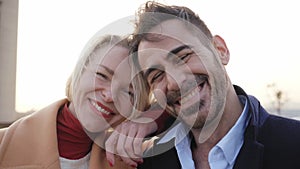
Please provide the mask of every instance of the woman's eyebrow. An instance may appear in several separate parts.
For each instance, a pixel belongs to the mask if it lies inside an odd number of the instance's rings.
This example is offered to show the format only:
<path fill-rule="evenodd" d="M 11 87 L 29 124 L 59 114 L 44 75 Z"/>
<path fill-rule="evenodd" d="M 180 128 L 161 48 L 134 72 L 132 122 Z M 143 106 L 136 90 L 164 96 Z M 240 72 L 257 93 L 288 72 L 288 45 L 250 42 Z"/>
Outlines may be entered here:
<path fill-rule="evenodd" d="M 162 70 L 162 66 L 160 65 L 154 65 L 152 66 L 146 70 L 145 74 L 144 72 L 144 77 L 146 77 L 147 78 L 151 72 L 152 72 L 158 69 Z"/>
<path fill-rule="evenodd" d="M 102 65 L 100 64 L 99 66 L 105 69 L 110 75 L 114 75 L 114 71 L 104 65 Z"/>

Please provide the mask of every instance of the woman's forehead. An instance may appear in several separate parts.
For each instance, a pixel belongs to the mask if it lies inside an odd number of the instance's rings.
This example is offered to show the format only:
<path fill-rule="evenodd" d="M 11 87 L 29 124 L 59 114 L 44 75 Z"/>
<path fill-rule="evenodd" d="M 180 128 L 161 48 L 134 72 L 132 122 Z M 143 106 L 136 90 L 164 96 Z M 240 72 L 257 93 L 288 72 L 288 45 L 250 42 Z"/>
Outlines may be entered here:
<path fill-rule="evenodd" d="M 103 47 L 95 50 L 93 55 L 94 55 L 92 59 L 91 60 L 92 64 L 101 65 L 103 65 L 111 69 L 111 70 L 115 70 L 120 64 L 121 63 L 128 58 L 128 54 L 129 50 L 123 47 L 119 46 L 113 46 L 115 47 L 106 46 L 108 47 Z"/>

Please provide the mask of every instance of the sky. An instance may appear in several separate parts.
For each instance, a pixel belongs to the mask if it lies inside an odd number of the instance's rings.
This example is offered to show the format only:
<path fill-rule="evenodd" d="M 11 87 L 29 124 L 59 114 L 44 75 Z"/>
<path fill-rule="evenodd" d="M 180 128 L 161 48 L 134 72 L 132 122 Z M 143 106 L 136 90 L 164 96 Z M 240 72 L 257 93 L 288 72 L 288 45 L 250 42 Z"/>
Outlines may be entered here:
<path fill-rule="evenodd" d="M 300 109 L 300 68 L 299 64 L 300 60 L 299 52 L 300 26 L 299 19 L 300 11 L 296 0 L 253 0 L 249 1 L 227 0 L 160 0 L 160 2 L 172 5 L 184 5 L 195 11 L 205 22 L 213 34 L 220 35 L 226 42 L 230 52 L 230 61 L 226 68 L 233 84 L 239 85 L 249 94 L 256 96 L 267 109 L 274 108 L 274 88 L 283 91 L 284 109 Z M 19 0 L 19 12 L 17 68 L 16 111 L 23 112 L 39 109 L 57 100 L 65 97 L 65 83 L 75 64 L 84 46 L 93 35 L 100 31 L 104 31 L 112 25 L 132 19 L 138 7 L 146 1 L 140 0 L 130 0 L 126 1 L 112 0 Z M 118 26 L 116 32 L 129 33 L 132 28 L 128 22 L 128 28 L 122 25 Z M 276 84 L 273 88 L 267 87 L 268 84 Z"/>

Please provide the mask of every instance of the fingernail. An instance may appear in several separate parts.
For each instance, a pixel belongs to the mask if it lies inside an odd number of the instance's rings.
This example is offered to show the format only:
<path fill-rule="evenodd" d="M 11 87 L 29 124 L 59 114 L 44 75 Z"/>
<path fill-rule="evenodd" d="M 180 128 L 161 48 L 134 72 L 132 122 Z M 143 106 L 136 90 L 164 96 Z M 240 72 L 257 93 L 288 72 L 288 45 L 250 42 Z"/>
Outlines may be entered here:
<path fill-rule="evenodd" d="M 132 164 L 131 167 L 136 168 L 137 166 L 138 165 Z"/>
<path fill-rule="evenodd" d="M 112 161 L 111 163 L 108 159 L 108 162 L 111 168 L 112 167 L 113 167 Z"/>

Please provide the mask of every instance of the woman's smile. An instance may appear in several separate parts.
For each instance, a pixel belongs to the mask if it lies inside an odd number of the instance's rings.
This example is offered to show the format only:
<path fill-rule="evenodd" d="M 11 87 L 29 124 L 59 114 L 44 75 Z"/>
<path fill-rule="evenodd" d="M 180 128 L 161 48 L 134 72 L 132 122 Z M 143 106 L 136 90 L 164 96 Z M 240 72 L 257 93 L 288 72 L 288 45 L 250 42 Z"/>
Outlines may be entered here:
<path fill-rule="evenodd" d="M 117 114 L 115 113 L 110 109 L 102 104 L 100 103 L 102 102 L 98 102 L 94 100 L 90 100 L 90 102 L 92 106 L 95 111 L 94 111 L 96 114 L 101 116 L 106 119 L 110 118 L 115 115 Z"/>

